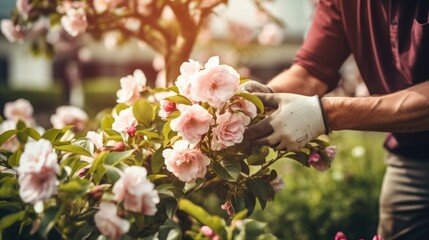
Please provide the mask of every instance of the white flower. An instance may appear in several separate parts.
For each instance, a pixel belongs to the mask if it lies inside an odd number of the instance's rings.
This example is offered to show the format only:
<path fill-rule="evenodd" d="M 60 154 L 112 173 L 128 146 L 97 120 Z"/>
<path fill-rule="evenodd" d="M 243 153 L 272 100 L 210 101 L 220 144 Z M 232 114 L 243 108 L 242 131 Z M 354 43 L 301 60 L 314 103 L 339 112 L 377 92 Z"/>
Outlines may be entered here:
<path fill-rule="evenodd" d="M 20 186 L 19 193 L 23 201 L 29 203 L 34 203 L 40 200 L 45 200 L 49 198 L 57 192 L 57 186 L 59 182 L 56 175 L 60 173 L 60 167 L 57 159 L 57 155 L 53 150 L 51 143 L 47 140 L 42 139 L 33 142 L 29 142 L 25 145 L 25 149 L 21 156 L 19 166 L 17 170 L 19 177 L 18 181 Z"/>
<path fill-rule="evenodd" d="M 152 216 L 157 212 L 156 204 L 158 204 L 160 200 L 157 192 L 154 188 L 154 184 L 147 179 L 147 170 L 143 167 L 136 166 L 132 166 L 125 169 L 119 180 L 114 184 L 112 192 L 114 193 L 114 199 L 119 202 L 124 201 L 124 208 L 130 211 L 137 212 Z"/>
<path fill-rule="evenodd" d="M 16 122 L 20 120 L 24 122 L 28 125 L 30 126 L 34 125 L 33 112 L 33 108 L 31 104 L 28 100 L 20 98 L 13 102 L 9 102 L 5 104 L 4 109 L 4 115 L 7 119 L 12 120 Z"/>
<path fill-rule="evenodd" d="M 125 77 L 122 77 L 120 80 L 121 89 L 117 91 L 116 95 L 117 95 L 118 99 L 117 100 L 118 103 L 124 103 L 130 106 L 137 100 L 140 98 L 140 92 L 142 92 L 146 84 L 147 79 L 146 78 L 145 74 L 140 70 L 138 69 L 134 71 L 133 75 L 129 75 Z"/>
<path fill-rule="evenodd" d="M 77 107 L 71 106 L 61 106 L 56 109 L 56 113 L 55 114 L 51 116 L 50 120 L 54 128 L 60 129 L 63 128 L 68 125 L 72 125 L 76 127 L 77 130 L 83 130 L 85 127 L 85 125 L 88 120 L 88 116 L 84 111 Z"/>
<path fill-rule="evenodd" d="M 83 8 L 71 8 L 66 11 L 66 15 L 62 16 L 61 21 L 62 27 L 63 25 L 64 30 L 72 36 L 75 37 L 80 34 L 85 32 L 88 26 L 88 24 L 85 12 Z"/>
<path fill-rule="evenodd" d="M 130 223 L 126 220 L 118 217 L 117 212 L 117 206 L 110 202 L 100 202 L 100 208 L 98 212 L 94 216 L 94 220 L 98 230 L 100 231 L 102 235 L 108 237 L 112 240 L 118 240 L 123 234 L 128 232 L 130 228 Z"/>

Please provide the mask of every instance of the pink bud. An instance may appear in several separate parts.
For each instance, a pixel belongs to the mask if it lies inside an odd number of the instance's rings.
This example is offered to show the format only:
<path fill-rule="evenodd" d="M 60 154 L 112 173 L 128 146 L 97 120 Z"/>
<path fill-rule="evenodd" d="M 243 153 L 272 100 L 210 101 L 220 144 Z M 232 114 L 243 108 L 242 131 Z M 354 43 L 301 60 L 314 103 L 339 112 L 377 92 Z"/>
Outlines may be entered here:
<path fill-rule="evenodd" d="M 136 126 L 130 126 L 127 130 L 127 132 L 130 137 L 134 137 L 137 130 Z"/>
<path fill-rule="evenodd" d="M 235 212 L 233 207 L 230 201 L 226 201 L 222 206 L 221 204 L 221 208 L 224 210 L 226 210 L 228 215 L 231 216 L 235 215 Z"/>
<path fill-rule="evenodd" d="M 200 229 L 200 230 L 205 236 L 210 237 L 214 236 L 215 234 L 214 232 L 210 227 L 206 226 L 202 226 Z"/>
<path fill-rule="evenodd" d="M 377 235 L 375 235 L 372 240 L 383 240 L 381 236 Z"/>
<path fill-rule="evenodd" d="M 336 155 L 337 151 L 336 146 L 329 146 L 325 148 L 325 151 L 330 161 L 333 161 Z"/>
<path fill-rule="evenodd" d="M 342 232 L 337 232 L 335 238 L 335 240 L 347 240 L 347 239 L 344 233 Z"/>
<path fill-rule="evenodd" d="M 125 144 L 122 142 L 118 142 L 118 144 L 117 142 L 112 150 L 115 151 L 124 151 L 125 149 Z"/>
<path fill-rule="evenodd" d="M 310 154 L 308 158 L 308 162 L 311 166 L 312 163 L 318 163 L 321 159 L 321 158 L 320 154 L 319 154 L 315 152 L 314 152 Z"/>

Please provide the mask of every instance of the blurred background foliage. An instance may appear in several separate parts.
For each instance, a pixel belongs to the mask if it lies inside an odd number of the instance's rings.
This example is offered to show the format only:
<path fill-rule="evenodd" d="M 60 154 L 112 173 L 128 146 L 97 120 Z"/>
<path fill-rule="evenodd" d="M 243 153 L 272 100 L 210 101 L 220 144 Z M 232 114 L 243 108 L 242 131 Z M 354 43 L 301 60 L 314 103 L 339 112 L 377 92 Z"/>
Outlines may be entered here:
<path fill-rule="evenodd" d="M 336 232 L 343 231 L 349 239 L 371 239 L 376 234 L 378 218 L 378 197 L 385 168 L 384 157 L 385 153 L 381 147 L 385 135 L 381 133 L 367 132 L 343 131 L 330 134 L 330 142 L 337 147 L 338 152 L 331 169 L 325 172 L 319 172 L 301 166 L 291 161 L 279 162 L 276 167 L 284 179 L 285 188 L 277 194 L 274 204 L 268 204 L 265 210 L 255 212 L 254 217 L 267 223 L 273 233 L 281 239 L 298 239 L 302 240 L 319 239 L 334 239 Z"/>

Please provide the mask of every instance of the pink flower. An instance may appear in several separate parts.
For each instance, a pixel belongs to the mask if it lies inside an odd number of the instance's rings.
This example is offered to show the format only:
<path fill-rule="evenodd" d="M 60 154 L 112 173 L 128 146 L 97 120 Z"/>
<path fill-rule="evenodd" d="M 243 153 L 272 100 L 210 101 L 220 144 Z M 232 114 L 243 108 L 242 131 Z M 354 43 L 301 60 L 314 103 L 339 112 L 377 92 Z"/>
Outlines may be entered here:
<path fill-rule="evenodd" d="M 213 117 L 208 111 L 198 104 L 191 105 L 193 106 L 185 105 L 179 105 L 178 107 L 181 113 L 179 117 L 171 121 L 171 129 L 179 134 L 185 140 L 192 144 L 194 144 L 200 141 L 203 135 L 207 133 L 210 129 L 210 125 L 214 122 Z"/>
<path fill-rule="evenodd" d="M 20 186 L 19 193 L 22 200 L 27 203 L 34 203 L 40 200 L 45 200 L 49 198 L 57 192 L 57 186 L 59 183 L 57 176 L 60 172 L 60 167 L 57 159 L 57 155 L 53 150 L 51 143 L 47 140 L 41 138 L 39 141 L 29 142 L 25 145 L 25 149 L 20 158 L 20 164 L 17 170 L 19 176 L 18 181 Z"/>
<path fill-rule="evenodd" d="M 4 19 L 2 20 L 1 21 L 1 31 L 3 34 L 8 40 L 8 41 L 13 43 L 15 42 L 19 42 L 19 43 L 23 42 L 25 37 L 25 33 L 23 29 L 18 25 L 16 25 L 9 19 Z"/>
<path fill-rule="evenodd" d="M 160 103 L 160 108 L 159 115 L 162 119 L 166 119 L 170 114 L 178 110 L 175 103 L 167 100 L 161 100 Z"/>
<path fill-rule="evenodd" d="M 145 74 L 140 70 L 138 69 L 134 71 L 133 75 L 128 75 L 127 77 L 123 77 L 120 79 L 121 89 L 117 91 L 116 95 L 117 95 L 118 99 L 117 100 L 118 103 L 124 103 L 130 106 L 137 100 L 140 98 L 140 94 L 144 89 L 147 80 Z"/>
<path fill-rule="evenodd" d="M 276 178 L 270 181 L 270 183 L 273 188 L 274 192 L 278 192 L 282 190 L 284 187 L 284 182 L 282 178 L 280 177 L 276 177 Z"/>
<path fill-rule="evenodd" d="M 88 131 L 86 136 L 96 147 L 99 150 L 103 149 L 103 134 L 102 132 L 98 133 L 93 131 Z"/>
<path fill-rule="evenodd" d="M 77 107 L 73 106 L 61 106 L 56 109 L 56 113 L 51 116 L 50 120 L 54 128 L 60 129 L 63 128 L 68 125 L 72 125 L 78 130 L 83 130 L 85 127 L 85 125 L 88 120 L 88 116 L 84 111 Z"/>
<path fill-rule="evenodd" d="M 9 102 L 5 104 L 4 109 L 4 115 L 7 119 L 12 120 L 16 122 L 20 120 L 24 122 L 28 125 L 30 126 L 34 125 L 33 112 L 33 108 L 31 104 L 28 100 L 20 98 L 13 102 Z"/>
<path fill-rule="evenodd" d="M 95 9 L 98 12 L 96 13 L 101 13 L 106 11 L 107 10 L 112 10 L 117 7 L 117 6 L 123 2 L 123 0 L 94 0 L 93 4 Z"/>
<path fill-rule="evenodd" d="M 309 155 L 307 162 L 308 160 L 309 165 L 313 167 L 317 170 L 322 172 L 327 170 L 330 166 L 330 162 L 327 161 L 323 159 L 319 153 L 313 152 Z"/>
<path fill-rule="evenodd" d="M 375 235 L 372 240 L 383 240 L 381 236 L 377 235 Z"/>
<path fill-rule="evenodd" d="M 245 99 L 239 99 L 235 104 L 231 106 L 232 110 L 237 111 L 242 111 L 248 116 L 252 119 L 257 116 L 257 109 L 255 105 L 251 102 Z"/>
<path fill-rule="evenodd" d="M 32 8 L 32 6 L 29 2 L 29 0 L 17 0 L 16 5 L 17 10 L 19 14 L 20 14 L 26 18 L 28 17 L 28 15 Z"/>
<path fill-rule="evenodd" d="M 221 1 L 219 0 L 202 0 L 201 2 L 200 0 L 200 4 L 199 7 L 202 8 L 206 8 L 214 6 L 214 5 L 219 3 Z"/>
<path fill-rule="evenodd" d="M 112 129 L 118 132 L 128 132 L 133 130 L 138 124 L 138 122 L 134 116 L 132 111 L 134 107 L 129 107 L 129 108 L 122 110 L 117 117 L 116 116 L 114 122 L 112 125 Z"/>
<path fill-rule="evenodd" d="M 16 136 L 14 136 L 10 138 L 0 146 L 0 149 L 3 149 L 8 151 L 13 152 L 17 151 L 19 146 L 19 142 Z M 1 134 L 9 130 L 15 129 L 16 125 L 16 124 L 14 121 L 10 120 L 6 120 L 0 123 L 0 134 Z"/>
<path fill-rule="evenodd" d="M 154 184 L 147 179 L 147 170 L 143 167 L 136 166 L 132 166 L 125 169 L 120 178 L 114 185 L 112 191 L 114 195 L 114 200 L 119 202 L 124 201 L 124 208 L 130 211 L 137 212 L 152 216 L 157 212 L 156 204 L 157 204 L 161 201 L 157 192 L 154 188 Z"/>
<path fill-rule="evenodd" d="M 180 66 L 180 70 L 181 76 L 180 74 L 175 83 L 175 84 L 178 88 L 180 94 L 192 100 L 191 95 L 191 88 L 193 80 L 197 75 L 200 71 L 201 68 L 200 63 L 191 59 L 190 58 L 189 62 L 185 62 Z"/>
<path fill-rule="evenodd" d="M 80 34 L 85 32 L 88 26 L 88 24 L 85 12 L 83 8 L 71 8 L 66 10 L 66 15 L 62 16 L 61 20 L 61 24 L 66 32 L 70 34 L 71 36 L 75 37 Z"/>
<path fill-rule="evenodd" d="M 258 38 L 258 42 L 262 45 L 278 45 L 282 42 L 283 38 L 283 34 L 282 29 L 281 27 L 274 23 L 269 23 L 264 25 L 261 32 L 259 33 Z"/>
<path fill-rule="evenodd" d="M 227 65 L 219 65 L 219 57 L 211 57 L 205 65 L 205 69 L 200 72 L 195 80 L 191 86 L 191 96 L 193 100 L 197 101 L 206 102 L 212 106 L 216 107 L 220 107 L 226 103 L 234 94 L 238 88 L 240 81 L 240 77 L 237 71 L 231 67 Z"/>
<path fill-rule="evenodd" d="M 150 15 L 152 11 L 152 7 L 151 5 L 153 0 L 138 0 L 137 5 L 137 11 L 144 16 L 148 16 Z"/>
<path fill-rule="evenodd" d="M 190 147 L 188 142 L 183 140 L 179 140 L 173 145 L 173 149 L 165 149 L 162 154 L 165 159 L 165 163 L 168 170 L 174 174 L 181 181 L 190 183 L 197 179 L 205 176 L 207 169 L 207 167 L 210 163 L 210 159 L 201 152 L 200 150 Z"/>
<path fill-rule="evenodd" d="M 329 146 L 325 148 L 325 151 L 328 157 L 331 162 L 333 161 L 336 155 L 337 151 L 336 146 Z"/>
<path fill-rule="evenodd" d="M 347 240 L 347 239 L 344 233 L 342 232 L 337 232 L 335 238 L 335 240 Z"/>
<path fill-rule="evenodd" d="M 226 201 L 222 206 L 221 204 L 221 208 L 226 211 L 229 216 L 231 216 L 235 215 L 235 211 L 230 201 Z"/>
<path fill-rule="evenodd" d="M 130 223 L 126 220 L 118 217 L 117 212 L 117 206 L 110 202 L 100 202 L 100 208 L 98 212 L 94 216 L 94 220 L 97 228 L 101 233 L 103 235 L 113 240 L 118 240 L 123 234 L 128 232 L 130 228 Z"/>
<path fill-rule="evenodd" d="M 242 142 L 245 128 L 250 122 L 250 118 L 242 113 L 238 112 L 233 114 L 229 112 L 225 112 L 224 114 L 217 116 L 217 124 L 212 130 L 213 134 L 212 143 L 212 149 L 217 151 Z"/>

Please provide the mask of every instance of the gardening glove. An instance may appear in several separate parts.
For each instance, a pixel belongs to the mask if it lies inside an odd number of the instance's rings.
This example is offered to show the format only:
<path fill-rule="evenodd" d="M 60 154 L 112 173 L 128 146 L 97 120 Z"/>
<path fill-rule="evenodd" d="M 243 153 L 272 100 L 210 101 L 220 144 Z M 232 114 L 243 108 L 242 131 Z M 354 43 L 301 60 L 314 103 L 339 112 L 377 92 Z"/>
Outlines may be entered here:
<path fill-rule="evenodd" d="M 269 145 L 277 149 L 287 149 L 291 151 L 296 151 L 303 147 L 310 141 L 324 133 L 328 134 L 328 129 L 321 102 L 318 96 L 314 96 L 310 97 L 301 95 L 285 93 L 254 93 L 255 96 L 259 97 L 267 108 L 277 109 L 264 119 L 247 129 L 245 135 L 246 139 L 260 145 Z"/>
<path fill-rule="evenodd" d="M 264 93 L 273 93 L 273 91 L 266 85 L 254 80 L 250 80 L 240 85 L 240 89 L 251 93 L 255 92 Z"/>

